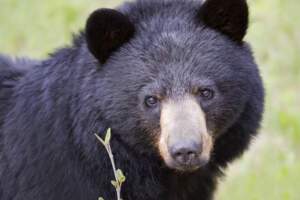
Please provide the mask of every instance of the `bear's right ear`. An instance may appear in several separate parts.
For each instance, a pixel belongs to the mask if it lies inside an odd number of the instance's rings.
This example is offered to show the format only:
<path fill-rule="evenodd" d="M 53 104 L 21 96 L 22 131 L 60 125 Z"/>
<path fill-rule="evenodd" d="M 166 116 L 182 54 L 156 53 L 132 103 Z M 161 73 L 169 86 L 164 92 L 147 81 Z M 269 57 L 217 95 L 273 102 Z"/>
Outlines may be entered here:
<path fill-rule="evenodd" d="M 133 37 L 135 30 L 134 25 L 130 21 L 128 17 L 121 13 L 115 10 L 111 9 L 100 9 L 93 12 L 88 19 L 87 22 L 85 31 L 87 43 L 88 48 L 90 51 L 102 64 L 106 62 L 110 55 L 125 43 L 129 41 Z"/>

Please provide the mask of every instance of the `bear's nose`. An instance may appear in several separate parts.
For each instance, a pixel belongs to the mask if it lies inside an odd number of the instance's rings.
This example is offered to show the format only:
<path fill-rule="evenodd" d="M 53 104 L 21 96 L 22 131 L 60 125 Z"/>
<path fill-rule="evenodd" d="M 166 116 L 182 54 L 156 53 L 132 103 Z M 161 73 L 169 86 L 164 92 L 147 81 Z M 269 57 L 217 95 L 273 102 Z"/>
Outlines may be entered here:
<path fill-rule="evenodd" d="M 199 161 L 199 157 L 202 151 L 202 147 L 201 143 L 190 141 L 191 142 L 180 143 L 172 146 L 170 150 L 170 153 L 173 159 L 179 164 L 185 166 L 191 166 L 198 165 Z"/>

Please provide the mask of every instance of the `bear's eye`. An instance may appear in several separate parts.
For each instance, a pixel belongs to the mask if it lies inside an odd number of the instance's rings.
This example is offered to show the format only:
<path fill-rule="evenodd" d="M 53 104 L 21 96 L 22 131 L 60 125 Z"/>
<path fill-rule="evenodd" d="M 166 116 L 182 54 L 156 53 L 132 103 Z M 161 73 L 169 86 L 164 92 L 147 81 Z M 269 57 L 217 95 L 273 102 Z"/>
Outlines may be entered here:
<path fill-rule="evenodd" d="M 158 103 L 159 101 L 157 97 L 153 96 L 149 96 L 145 98 L 145 105 L 150 108 L 151 108 L 155 107 Z"/>
<path fill-rule="evenodd" d="M 214 96 L 214 91 L 210 89 L 206 88 L 202 89 L 199 89 L 198 93 L 200 97 L 206 100 L 209 100 L 213 98 Z"/>

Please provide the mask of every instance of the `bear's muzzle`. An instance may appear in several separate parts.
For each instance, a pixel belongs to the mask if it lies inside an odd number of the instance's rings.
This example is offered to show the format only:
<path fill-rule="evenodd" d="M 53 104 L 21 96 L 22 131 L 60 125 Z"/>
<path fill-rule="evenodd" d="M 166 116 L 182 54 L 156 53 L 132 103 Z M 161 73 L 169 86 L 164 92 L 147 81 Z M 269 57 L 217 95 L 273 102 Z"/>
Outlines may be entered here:
<path fill-rule="evenodd" d="M 213 145 L 213 140 L 207 128 L 206 123 L 205 115 L 196 99 L 192 96 L 187 96 L 179 100 L 172 100 L 170 99 L 162 103 L 161 117 L 160 121 L 161 129 L 161 133 L 159 141 L 159 150 L 162 157 L 167 166 L 170 168 L 182 171 L 188 171 L 195 170 L 208 163 Z"/>

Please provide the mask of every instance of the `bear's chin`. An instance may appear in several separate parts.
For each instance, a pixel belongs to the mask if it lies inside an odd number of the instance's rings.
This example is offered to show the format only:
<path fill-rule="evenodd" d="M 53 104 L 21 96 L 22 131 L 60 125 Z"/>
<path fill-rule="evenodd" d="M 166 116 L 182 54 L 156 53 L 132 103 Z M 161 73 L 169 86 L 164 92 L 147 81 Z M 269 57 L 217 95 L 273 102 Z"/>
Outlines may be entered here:
<path fill-rule="evenodd" d="M 183 174 L 192 173 L 197 171 L 201 169 L 203 167 L 199 166 L 192 166 L 190 167 L 181 167 L 173 168 L 173 170 L 177 173 Z"/>
<path fill-rule="evenodd" d="M 182 165 L 178 164 L 174 161 L 170 160 L 166 161 L 164 161 L 164 163 L 168 169 L 169 169 L 175 172 L 176 173 L 184 174 L 187 173 L 192 173 L 200 170 L 206 167 L 209 162 L 209 160 L 204 160 L 200 162 L 196 165 Z"/>

